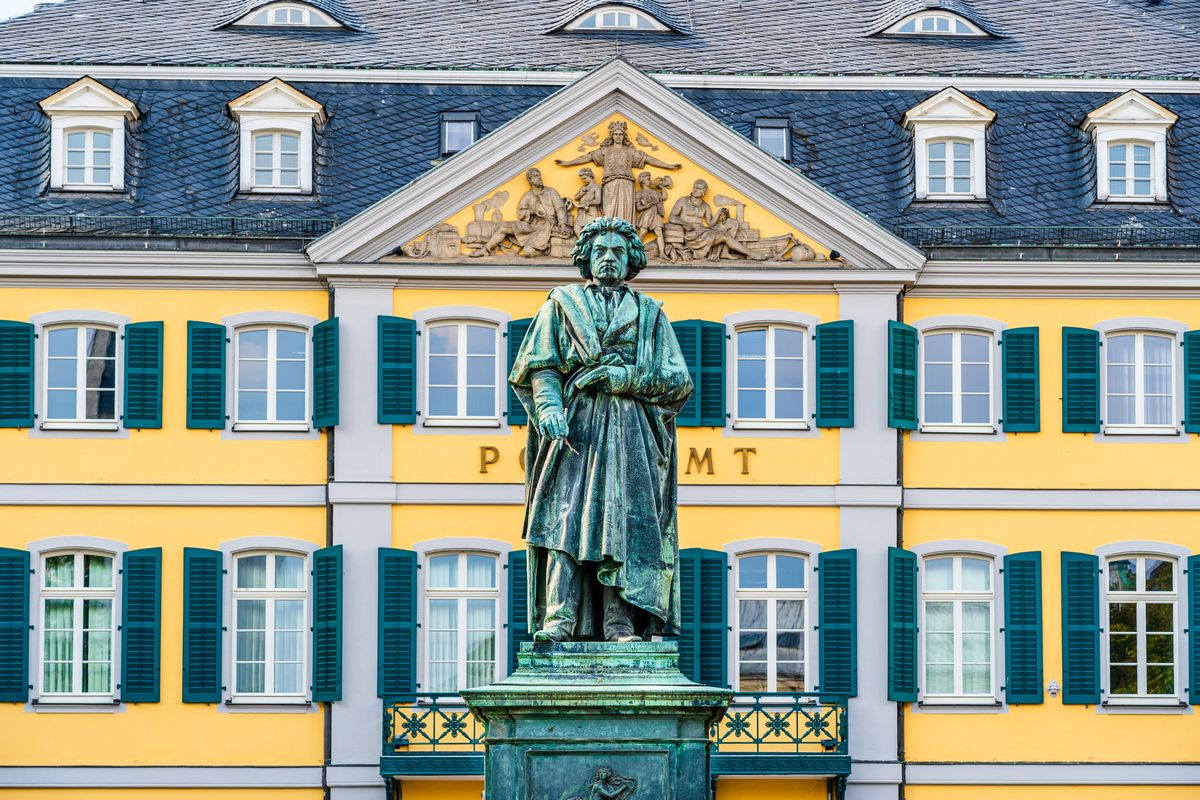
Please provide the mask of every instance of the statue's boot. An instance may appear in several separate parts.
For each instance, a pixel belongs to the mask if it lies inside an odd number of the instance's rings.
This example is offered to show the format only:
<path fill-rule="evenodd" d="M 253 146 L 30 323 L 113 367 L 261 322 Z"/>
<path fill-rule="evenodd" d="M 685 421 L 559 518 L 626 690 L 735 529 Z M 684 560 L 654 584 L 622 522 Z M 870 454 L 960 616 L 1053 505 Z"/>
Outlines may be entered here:
<path fill-rule="evenodd" d="M 559 626 L 553 626 L 539 630 L 535 632 L 533 638 L 535 642 L 563 642 L 570 639 L 570 633 L 565 627 Z"/>

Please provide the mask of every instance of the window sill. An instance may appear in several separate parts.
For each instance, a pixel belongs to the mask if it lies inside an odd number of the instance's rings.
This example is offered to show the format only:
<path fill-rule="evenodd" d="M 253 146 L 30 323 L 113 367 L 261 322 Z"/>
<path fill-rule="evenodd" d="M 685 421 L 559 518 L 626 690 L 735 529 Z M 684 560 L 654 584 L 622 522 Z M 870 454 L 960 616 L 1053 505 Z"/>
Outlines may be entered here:
<path fill-rule="evenodd" d="M 979 203 L 983 204 L 987 202 L 987 198 L 974 195 L 975 194 L 934 194 L 914 198 L 915 201 L 921 202 Z"/>
<path fill-rule="evenodd" d="M 918 706 L 943 707 L 985 707 L 990 708 L 999 707 L 1003 704 L 994 697 L 954 696 L 945 696 L 943 697 L 924 697 L 918 701 Z"/>
<path fill-rule="evenodd" d="M 1176 697 L 1110 697 L 1102 701 L 1101 705 L 1105 707 L 1134 708 L 1184 708 L 1188 704 Z"/>
<path fill-rule="evenodd" d="M 498 420 L 493 418 L 483 419 L 459 418 L 425 418 L 421 424 L 425 427 L 467 427 L 490 428 L 500 428 L 501 424 Z"/>
<path fill-rule="evenodd" d="M 312 196 L 312 191 L 299 188 L 274 187 L 248 187 L 241 190 L 243 194 L 252 195 L 263 195 Z"/>
<path fill-rule="evenodd" d="M 732 427 L 736 430 L 807 430 L 811 427 L 808 422 L 804 420 L 734 420 Z"/>
<path fill-rule="evenodd" d="M 312 705 L 311 701 L 304 697 L 251 696 L 240 696 L 227 699 L 223 703 L 228 706 L 288 706 L 307 707 Z"/>
<path fill-rule="evenodd" d="M 1164 436 L 1176 436 L 1180 434 L 1178 426 L 1168 425 L 1157 426 L 1107 425 L 1102 427 L 1102 432 L 1106 435 L 1141 435 Z"/>
<path fill-rule="evenodd" d="M 100 194 L 114 194 L 122 192 L 123 189 L 109 185 L 63 185 L 65 186 L 54 187 L 54 191 L 75 194 L 83 193 Z"/>
<path fill-rule="evenodd" d="M 111 695 L 103 696 L 60 695 L 56 696 L 43 696 L 31 699 L 30 706 L 33 711 L 43 713 L 113 713 L 121 710 L 122 705 L 120 700 Z"/>
<path fill-rule="evenodd" d="M 308 432 L 312 428 L 306 423 L 275 423 L 245 422 L 243 423 L 235 423 L 232 427 L 233 431 L 238 432 Z"/>
<path fill-rule="evenodd" d="M 1148 205 L 1156 204 L 1163 205 L 1167 204 L 1165 200 L 1153 197 L 1119 196 L 1107 196 L 1109 197 L 1097 198 L 1097 203 L 1102 204 L 1125 204 Z"/>
<path fill-rule="evenodd" d="M 116 431 L 120 428 L 116 421 L 109 422 L 95 421 L 45 421 L 39 424 L 39 430 L 72 430 L 95 431 Z"/>
<path fill-rule="evenodd" d="M 945 424 L 936 424 L 934 425 L 923 425 L 918 428 L 919 432 L 924 433 L 969 434 L 994 434 L 998 431 L 994 425 L 967 425 Z"/>

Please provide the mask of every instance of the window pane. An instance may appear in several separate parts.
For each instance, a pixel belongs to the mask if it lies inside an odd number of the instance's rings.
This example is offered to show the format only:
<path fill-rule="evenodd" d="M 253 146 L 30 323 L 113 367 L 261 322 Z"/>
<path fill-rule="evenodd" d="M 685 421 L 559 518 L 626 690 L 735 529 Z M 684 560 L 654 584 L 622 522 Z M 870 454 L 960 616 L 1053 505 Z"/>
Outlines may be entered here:
<path fill-rule="evenodd" d="M 1157 632 L 1172 632 L 1174 628 L 1173 611 L 1174 603 L 1146 603 L 1146 630 Z"/>
<path fill-rule="evenodd" d="M 431 556 L 428 563 L 429 571 L 429 580 L 428 585 L 432 588 L 454 588 L 458 586 L 458 554 Z"/>
<path fill-rule="evenodd" d="M 753 632 L 741 631 L 739 635 L 739 659 L 744 660 L 760 660 L 765 661 L 767 657 L 766 633 L 761 631 Z"/>
<path fill-rule="evenodd" d="M 738 358 L 738 386 L 744 388 L 761 388 L 766 386 L 766 361 L 761 359 Z"/>
<path fill-rule="evenodd" d="M 781 357 L 802 357 L 804 352 L 805 338 L 805 333 L 799 330 L 786 328 L 776 328 L 775 333 L 775 355 Z"/>
<path fill-rule="evenodd" d="M 277 633 L 281 631 L 300 631 L 304 628 L 303 610 L 305 601 L 297 599 L 277 599 L 274 604 L 275 617 L 274 622 Z M 282 658 L 287 659 L 291 658 L 292 645 L 284 645 L 284 652 L 289 655 L 279 656 L 280 646 L 277 642 L 276 651 L 276 658 Z M 298 646 L 295 650 L 296 657 L 300 656 Z"/>
<path fill-rule="evenodd" d="M 467 415 L 474 417 L 490 417 L 495 416 L 495 391 L 493 387 L 484 388 L 467 388 Z"/>
<path fill-rule="evenodd" d="M 962 629 L 964 633 L 969 632 L 975 633 L 990 631 L 990 602 L 962 602 Z"/>
<path fill-rule="evenodd" d="M 1109 336 L 1106 343 L 1109 364 L 1134 364 L 1135 336 L 1131 335 Z"/>
<path fill-rule="evenodd" d="M 305 390 L 306 364 L 302 361 L 277 361 L 276 385 L 279 390 Z"/>
<path fill-rule="evenodd" d="M 971 153 L 971 146 L 969 142 L 957 141 L 953 143 L 953 154 L 954 160 L 959 162 L 964 161 L 969 161 Z"/>
<path fill-rule="evenodd" d="M 1136 559 L 1118 559 L 1109 561 L 1108 568 L 1108 590 L 1113 591 L 1136 591 Z"/>
<path fill-rule="evenodd" d="M 112 599 L 86 599 L 83 604 L 83 629 L 89 631 L 103 631 L 112 629 Z"/>
<path fill-rule="evenodd" d="M 766 419 L 766 392 L 762 390 L 739 390 L 737 394 L 738 400 L 738 416 L 745 419 Z"/>
<path fill-rule="evenodd" d="M 467 586 L 471 588 L 495 588 L 495 568 L 496 560 L 490 556 L 476 555 L 472 554 L 467 556 Z"/>
<path fill-rule="evenodd" d="M 927 632 L 925 638 L 925 656 L 927 663 L 953 663 L 953 633 Z M 929 613 L 927 609 L 927 618 Z"/>
<path fill-rule="evenodd" d="M 1174 694 L 1174 668 L 1170 666 L 1163 666 L 1149 665 L 1146 669 L 1148 694 Z"/>
<path fill-rule="evenodd" d="M 802 388 L 804 384 L 804 362 L 799 359 L 777 359 L 776 364 L 775 385 L 780 388 Z"/>
<path fill-rule="evenodd" d="M 946 142 L 944 141 L 932 141 L 928 143 L 928 154 L 930 159 L 944 160 L 946 155 Z"/>
<path fill-rule="evenodd" d="M 64 554 L 60 555 L 50 556 L 45 559 L 45 578 L 44 587 L 49 588 L 61 588 L 74 586 L 74 554 Z"/>
<path fill-rule="evenodd" d="M 256 170 L 254 174 L 254 186 L 271 186 L 274 184 L 273 173 L 269 170 Z"/>
<path fill-rule="evenodd" d="M 1115 664 L 1126 663 L 1135 663 L 1137 659 L 1137 638 L 1135 634 L 1110 634 L 1109 639 L 1109 662 Z"/>
<path fill-rule="evenodd" d="M 752 555 L 750 556 L 743 556 L 738 559 L 738 582 L 739 588 L 767 588 L 767 555 Z"/>
<path fill-rule="evenodd" d="M 494 354 L 496 343 L 495 329 L 490 327 L 474 325 L 467 325 L 467 353 L 473 355 Z"/>
<path fill-rule="evenodd" d="M 1174 636 L 1169 634 L 1146 635 L 1147 663 L 1152 664 L 1170 664 L 1174 662 Z"/>
<path fill-rule="evenodd" d="M 951 364 L 928 363 L 926 367 L 925 374 L 925 391 L 933 393 L 946 393 L 952 390 L 953 373 Z"/>
<path fill-rule="evenodd" d="M 985 592 L 990 591 L 991 561 L 980 559 L 963 557 L 961 561 L 961 570 L 962 590 L 969 592 Z"/>
<path fill-rule="evenodd" d="M 299 140 L 298 136 L 291 134 L 280 134 L 280 146 L 281 152 L 288 153 L 294 153 L 298 152 L 299 146 Z"/>
<path fill-rule="evenodd" d="M 239 333 L 238 340 L 238 354 L 240 358 L 256 358 L 265 359 L 267 355 L 267 349 L 268 331 L 264 329 L 245 331 Z"/>
<path fill-rule="evenodd" d="M 948 558 L 926 559 L 925 566 L 924 587 L 926 591 L 951 591 L 953 587 L 953 558 Z"/>
<path fill-rule="evenodd" d="M 303 392 L 284 391 L 278 393 L 276 399 L 276 421 L 302 421 L 306 418 L 305 397 Z"/>
<path fill-rule="evenodd" d="M 953 604 L 949 602 L 926 602 L 925 626 L 928 633 L 953 633 Z"/>
<path fill-rule="evenodd" d="M 1126 666 L 1112 665 L 1110 669 L 1110 694 L 1118 695 L 1131 694 L 1137 694 L 1137 667 L 1132 665 Z"/>
<path fill-rule="evenodd" d="M 239 599 L 237 603 L 236 624 L 238 630 L 266 630 L 266 599 Z"/>
<path fill-rule="evenodd" d="M 955 177 L 953 180 L 953 192 L 957 194 L 966 194 L 970 192 L 970 177 Z"/>
<path fill-rule="evenodd" d="M 782 127 L 757 127 L 756 132 L 758 145 L 779 159 L 787 156 L 788 130 Z"/>
<path fill-rule="evenodd" d="M 924 336 L 923 346 L 926 362 L 950 362 L 952 358 L 952 344 L 953 334 L 947 333 L 943 334 L 935 334 Z"/>
<path fill-rule="evenodd" d="M 766 662 L 741 662 L 739 666 L 739 690 L 745 692 L 765 692 L 767 689 Z"/>
<path fill-rule="evenodd" d="M 806 559 L 802 557 L 783 555 L 776 555 L 776 587 L 782 589 L 801 589 L 805 587 Z"/>
<path fill-rule="evenodd" d="M 496 381 L 496 360 L 494 356 L 468 356 L 466 365 L 467 373 L 466 379 L 469 385 L 480 386 L 494 386 Z"/>
<path fill-rule="evenodd" d="M 85 417 L 90 420 L 110 420 L 115 419 L 115 393 L 110 390 L 87 390 L 85 398 Z"/>
<path fill-rule="evenodd" d="M 1109 603 L 1109 629 L 1114 632 L 1136 632 L 1136 603 Z"/>
<path fill-rule="evenodd" d="M 274 666 L 274 692 L 280 694 L 302 694 L 301 682 L 302 664 L 293 662 L 277 662 Z"/>
<path fill-rule="evenodd" d="M 267 582 L 266 563 L 267 555 L 241 556 L 237 561 L 237 588 L 266 588 Z"/>
<path fill-rule="evenodd" d="M 115 358 L 116 331 L 103 329 L 87 328 L 85 332 L 85 352 L 89 357 L 102 358 Z"/>
<path fill-rule="evenodd" d="M 780 662 L 777 666 L 777 672 L 776 691 L 783 692 L 799 692 L 805 690 L 804 679 L 804 666 L 802 662 Z"/>
<path fill-rule="evenodd" d="M 804 642 L 804 634 L 800 632 L 785 632 L 776 634 L 776 659 L 782 661 L 801 661 L 805 659 Z"/>
<path fill-rule="evenodd" d="M 277 357 L 283 359 L 304 359 L 306 355 L 307 334 L 298 331 L 279 329 L 276 334 Z"/>
<path fill-rule="evenodd" d="M 926 693 L 933 694 L 953 694 L 954 687 L 953 664 L 927 664 L 926 673 Z"/>
<path fill-rule="evenodd" d="M 990 383 L 990 367 L 986 364 L 976 364 L 966 363 L 961 365 L 961 390 L 965 393 L 985 393 L 989 391 Z"/>
<path fill-rule="evenodd" d="M 990 422 L 990 399 L 988 395 L 976 395 L 963 395 L 962 400 L 962 422 L 980 424 Z"/>
<path fill-rule="evenodd" d="M 52 358 L 48 360 L 47 386 L 51 388 L 75 388 L 77 376 L 77 361 L 73 358 Z"/>
<path fill-rule="evenodd" d="M 115 359 L 90 359 L 86 359 L 85 373 L 86 387 L 94 389 L 115 389 L 115 374 L 116 370 Z"/>
<path fill-rule="evenodd" d="M 765 329 L 740 330 L 737 336 L 738 356 L 753 356 L 766 357 L 766 333 Z"/>
<path fill-rule="evenodd" d="M 246 421 L 261 421 L 267 419 L 267 393 L 263 391 L 238 391 L 238 419 Z"/>
<path fill-rule="evenodd" d="M 929 181 L 929 193 L 934 194 L 942 194 L 946 193 L 946 179 L 939 177 L 931 177 Z"/>
<path fill-rule="evenodd" d="M 429 391 L 430 416 L 457 416 L 457 394 L 455 388 L 441 388 L 431 387 Z"/>
<path fill-rule="evenodd" d="M 963 333 L 960 338 L 961 353 L 963 361 L 988 363 L 990 361 L 991 341 L 990 337 L 982 335 Z"/>
<path fill-rule="evenodd" d="M 990 664 L 968 664 L 964 663 L 962 677 L 963 694 L 991 694 L 991 673 Z"/>
<path fill-rule="evenodd" d="M 444 126 L 444 152 L 453 153 L 464 149 L 474 142 L 474 121 L 445 121 Z"/>
<path fill-rule="evenodd" d="M 1145 562 L 1145 590 L 1150 591 L 1173 591 L 1173 562 L 1159 559 L 1147 558 Z"/>
<path fill-rule="evenodd" d="M 781 390 L 776 393 L 775 402 L 775 415 L 777 419 L 783 420 L 804 418 L 804 409 L 803 392 L 799 390 Z"/>
<path fill-rule="evenodd" d="M 781 631 L 790 630 L 802 630 L 804 626 L 804 600 L 777 600 L 776 605 L 776 629 Z"/>
<path fill-rule="evenodd" d="M 265 692 L 265 663 L 260 661 L 247 663 L 239 662 L 236 667 L 235 690 L 240 693 L 253 693 L 257 694 Z"/>
<path fill-rule="evenodd" d="M 1129 396 L 1109 395 L 1107 404 L 1108 414 L 1108 421 L 1113 424 L 1132 424 L 1136 421 L 1135 414 L 1135 397 Z"/>
<path fill-rule="evenodd" d="M 429 352 L 436 354 L 454 354 L 458 352 L 458 327 L 451 325 L 445 325 L 428 328 L 429 342 Z"/>
<path fill-rule="evenodd" d="M 295 556 L 275 555 L 275 588 L 294 588 L 299 589 L 304 587 L 304 558 Z"/>
<path fill-rule="evenodd" d="M 760 630 L 765 630 L 767 621 L 765 600 L 740 600 L 739 605 L 739 629 Z"/>
<path fill-rule="evenodd" d="M 49 419 L 74 419 L 76 415 L 76 396 L 73 390 L 48 392 L 47 415 Z"/>
<path fill-rule="evenodd" d="M 434 355 L 429 357 L 429 375 L 428 380 L 431 386 L 454 386 L 457 382 L 457 356 L 442 356 Z"/>
<path fill-rule="evenodd" d="M 87 133 L 84 131 L 74 131 L 67 134 L 67 147 L 74 150 L 83 149 L 85 145 Z"/>
<path fill-rule="evenodd" d="M 83 586 L 90 588 L 111 588 L 113 584 L 112 557 L 93 554 L 85 554 L 83 568 Z"/>
<path fill-rule="evenodd" d="M 1123 144 L 1114 144 L 1109 147 L 1110 166 L 1116 166 L 1118 163 L 1123 168 L 1126 155 L 1126 146 Z"/>
<path fill-rule="evenodd" d="M 75 356 L 77 349 L 78 333 L 76 328 L 63 328 L 51 330 L 47 334 L 48 356 Z"/>

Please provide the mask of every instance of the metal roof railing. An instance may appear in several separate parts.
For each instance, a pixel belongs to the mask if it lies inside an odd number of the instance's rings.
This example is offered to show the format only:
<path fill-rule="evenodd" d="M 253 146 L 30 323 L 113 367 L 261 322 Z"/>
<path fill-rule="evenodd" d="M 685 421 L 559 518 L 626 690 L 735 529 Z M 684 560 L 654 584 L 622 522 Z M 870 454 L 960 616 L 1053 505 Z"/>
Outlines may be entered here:
<path fill-rule="evenodd" d="M 964 225 L 898 225 L 895 230 L 900 237 L 919 247 L 992 246 L 1130 247 L 1200 247 L 1200 226 L 1143 226 L 1125 225 L 1103 226 L 1031 226 L 1009 225 L 976 226 Z"/>
<path fill-rule="evenodd" d="M 337 224 L 336 218 L 242 217 L 198 216 L 191 215 L 159 216 L 144 215 L 130 216 L 70 214 L 59 215 L 40 214 L 0 215 L 0 236 L 85 236 L 280 239 L 315 239 L 333 229 Z"/>

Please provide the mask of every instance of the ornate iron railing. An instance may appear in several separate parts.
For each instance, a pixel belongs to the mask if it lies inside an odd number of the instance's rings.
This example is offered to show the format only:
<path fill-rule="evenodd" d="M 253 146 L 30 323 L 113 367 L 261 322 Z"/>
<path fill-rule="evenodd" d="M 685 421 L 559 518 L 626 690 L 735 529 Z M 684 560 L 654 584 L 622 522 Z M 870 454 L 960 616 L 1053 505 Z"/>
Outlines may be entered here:
<path fill-rule="evenodd" d="M 814 693 L 766 693 L 738 695 L 724 716 L 708 732 L 714 745 L 710 766 L 714 775 L 796 774 L 801 775 L 843 775 L 850 772 L 848 713 L 845 696 L 824 696 Z M 383 719 L 383 748 L 380 771 L 385 775 L 412 775 L 483 774 L 484 727 L 456 694 L 429 694 L 415 700 L 385 700 Z"/>
<path fill-rule="evenodd" d="M 338 222 L 332 218 L 177 216 L 138 216 L 69 214 L 63 215 L 29 214 L 25 215 L 0 215 L 0 236 L 104 236 L 234 238 L 259 239 L 314 239 L 332 230 Z"/>
<path fill-rule="evenodd" d="M 1031 246 L 1150 247 L 1200 247 L 1200 226 L 1149 226 L 1127 225 L 1105 226 L 1037 226 L 1005 225 L 983 226 L 957 225 L 936 226 L 928 225 L 901 225 L 896 227 L 897 235 L 920 247 L 987 246 Z"/>

